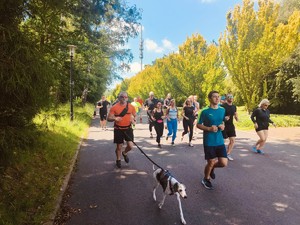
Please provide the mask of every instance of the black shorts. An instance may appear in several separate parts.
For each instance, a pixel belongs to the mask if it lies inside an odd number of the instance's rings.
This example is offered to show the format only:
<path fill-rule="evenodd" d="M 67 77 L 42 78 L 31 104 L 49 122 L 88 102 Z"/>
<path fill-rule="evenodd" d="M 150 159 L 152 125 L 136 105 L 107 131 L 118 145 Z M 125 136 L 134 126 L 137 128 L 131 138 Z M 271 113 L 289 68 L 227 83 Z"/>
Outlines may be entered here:
<path fill-rule="evenodd" d="M 220 145 L 218 146 L 204 146 L 205 159 L 207 160 L 212 159 L 219 157 L 227 158 L 227 154 L 225 145 Z"/>
<path fill-rule="evenodd" d="M 100 120 L 102 121 L 107 120 L 107 113 L 100 113 Z"/>
<path fill-rule="evenodd" d="M 222 131 L 223 137 L 225 139 L 226 139 L 230 137 L 236 137 L 236 134 L 235 127 L 226 127 L 228 128 L 224 127 L 226 128 Z"/>
<path fill-rule="evenodd" d="M 133 130 L 131 127 L 127 129 L 116 129 L 115 127 L 114 132 L 114 143 L 119 144 L 123 144 L 125 139 L 125 141 L 134 141 Z"/>
<path fill-rule="evenodd" d="M 264 126 L 258 126 L 258 128 L 254 130 L 256 130 L 256 132 L 263 130 L 268 130 L 268 127 L 270 127 L 266 125 Z"/>

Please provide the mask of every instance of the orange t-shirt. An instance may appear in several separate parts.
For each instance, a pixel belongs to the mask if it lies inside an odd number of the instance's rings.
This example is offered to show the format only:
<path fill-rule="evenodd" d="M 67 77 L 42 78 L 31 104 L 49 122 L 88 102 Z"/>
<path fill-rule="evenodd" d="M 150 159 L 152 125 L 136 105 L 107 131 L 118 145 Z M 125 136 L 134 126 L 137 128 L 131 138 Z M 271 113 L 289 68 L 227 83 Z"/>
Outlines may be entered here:
<path fill-rule="evenodd" d="M 143 100 L 141 99 L 136 100 L 141 104 L 142 107 L 143 105 Z"/>
<path fill-rule="evenodd" d="M 129 127 L 131 124 L 131 117 L 132 115 L 136 116 L 136 112 L 134 106 L 132 106 L 129 102 L 128 105 L 128 110 L 126 114 L 121 118 L 123 119 L 119 121 L 115 121 L 115 124 L 121 128 L 124 127 Z M 111 115 L 115 115 L 117 117 L 126 107 L 126 105 L 121 105 L 119 102 L 112 106 L 109 113 Z"/>

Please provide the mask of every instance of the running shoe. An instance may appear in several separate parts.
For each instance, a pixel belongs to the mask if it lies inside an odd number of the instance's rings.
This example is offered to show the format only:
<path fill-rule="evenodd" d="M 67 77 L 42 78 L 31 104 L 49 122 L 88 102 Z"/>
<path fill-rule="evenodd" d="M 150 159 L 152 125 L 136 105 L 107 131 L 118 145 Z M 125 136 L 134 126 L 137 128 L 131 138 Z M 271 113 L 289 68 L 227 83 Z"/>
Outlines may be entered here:
<path fill-rule="evenodd" d="M 159 142 L 158 147 L 161 148 L 161 144 Z"/>
<path fill-rule="evenodd" d="M 264 155 L 264 152 L 262 150 L 258 149 L 257 148 L 257 153 L 260 154 Z"/>
<path fill-rule="evenodd" d="M 253 146 L 252 149 L 253 152 L 258 153 L 257 150 L 255 146 Z"/>
<path fill-rule="evenodd" d="M 233 161 L 234 160 L 232 156 L 230 155 L 232 154 L 228 154 L 227 157 L 229 161 Z"/>
<path fill-rule="evenodd" d="M 170 144 L 173 146 L 175 146 L 175 143 L 173 142 Z"/>
<path fill-rule="evenodd" d="M 116 166 L 119 168 L 121 168 L 121 160 L 116 160 Z"/>
<path fill-rule="evenodd" d="M 214 169 L 212 169 L 210 175 L 211 178 L 214 179 L 216 178 L 216 176 L 214 172 Z"/>
<path fill-rule="evenodd" d="M 202 184 L 206 189 L 213 190 L 213 187 L 209 179 L 207 179 L 203 178 L 201 182 Z"/>
<path fill-rule="evenodd" d="M 129 163 L 129 157 L 127 155 L 127 153 L 126 155 L 123 151 L 122 154 L 126 163 Z"/>
<path fill-rule="evenodd" d="M 190 147 L 194 147 L 194 146 L 190 141 L 189 145 Z"/>

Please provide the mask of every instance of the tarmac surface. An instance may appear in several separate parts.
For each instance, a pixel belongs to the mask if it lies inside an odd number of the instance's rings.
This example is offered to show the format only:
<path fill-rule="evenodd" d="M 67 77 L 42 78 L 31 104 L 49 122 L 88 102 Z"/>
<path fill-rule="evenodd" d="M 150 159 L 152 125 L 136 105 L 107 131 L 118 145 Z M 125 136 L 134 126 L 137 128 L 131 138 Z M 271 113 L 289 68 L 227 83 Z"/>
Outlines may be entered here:
<path fill-rule="evenodd" d="M 194 147 L 189 147 L 187 134 L 181 143 L 182 122 L 180 123 L 174 148 L 163 136 L 161 149 L 158 148 L 154 138 L 149 137 L 148 125 L 144 116 L 142 124 L 137 124 L 134 132 L 136 144 L 153 160 L 162 167 L 169 170 L 175 178 L 186 185 L 188 198 L 181 200 L 184 216 L 187 224 L 204 225 L 216 224 L 221 225 L 300 225 L 300 127 L 292 128 L 270 128 L 269 138 L 265 147 L 265 155 L 260 155 L 252 152 L 251 147 L 258 138 L 255 131 L 237 131 L 236 144 L 233 151 L 234 161 L 230 161 L 227 167 L 215 170 L 216 179 L 211 181 L 215 190 L 207 190 L 201 184 L 205 163 L 202 142 L 202 132 L 195 134 Z M 113 132 L 112 123 L 108 123 L 109 129 L 105 131 L 100 129 L 98 116 L 91 123 L 88 136 L 81 146 L 75 167 L 58 216 L 55 224 L 80 225 L 168 225 L 181 224 L 177 200 L 175 196 L 167 196 L 163 209 L 159 209 L 152 197 L 152 192 L 154 181 L 152 164 L 135 146 L 129 154 L 130 161 L 127 165 L 122 158 L 122 168 L 118 169 L 115 165 L 115 146 L 113 142 Z M 158 202 L 162 196 L 162 191 L 161 186 L 157 191 Z"/>

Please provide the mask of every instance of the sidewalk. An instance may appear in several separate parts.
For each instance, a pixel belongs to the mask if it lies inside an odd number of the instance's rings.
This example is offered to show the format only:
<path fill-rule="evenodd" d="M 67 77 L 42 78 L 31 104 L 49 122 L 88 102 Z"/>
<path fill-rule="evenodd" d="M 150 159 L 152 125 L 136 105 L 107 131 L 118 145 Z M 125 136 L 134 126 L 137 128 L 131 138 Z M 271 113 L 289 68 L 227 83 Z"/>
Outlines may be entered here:
<path fill-rule="evenodd" d="M 281 141 L 295 142 L 300 144 L 300 127 L 279 127 L 275 128 L 273 127 L 269 127 L 269 135 L 268 139 L 270 140 L 274 140 Z M 244 131 L 238 130 L 237 133 L 248 134 L 250 139 L 257 139 L 258 137 L 254 129 L 251 131 Z"/>

